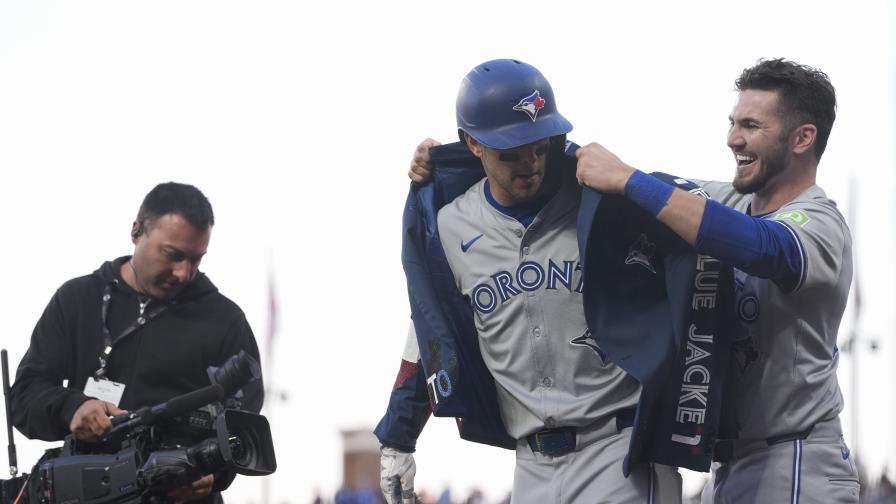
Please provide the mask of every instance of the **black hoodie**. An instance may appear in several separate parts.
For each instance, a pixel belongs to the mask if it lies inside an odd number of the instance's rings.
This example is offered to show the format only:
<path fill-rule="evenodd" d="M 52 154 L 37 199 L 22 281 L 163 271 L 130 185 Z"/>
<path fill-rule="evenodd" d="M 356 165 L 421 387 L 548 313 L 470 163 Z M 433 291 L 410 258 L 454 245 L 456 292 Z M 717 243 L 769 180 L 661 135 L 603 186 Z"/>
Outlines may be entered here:
<path fill-rule="evenodd" d="M 107 378 L 126 385 L 119 406 L 130 411 L 157 404 L 208 385 L 207 366 L 220 366 L 228 357 L 244 350 L 258 360 L 259 354 L 255 339 L 242 310 L 220 292 L 202 272 L 171 301 L 150 300 L 146 314 L 162 303 L 169 305 L 160 314 L 126 337 L 116 340 L 123 331 L 137 319 L 139 312 L 138 294 L 121 279 L 120 268 L 130 257 L 122 257 L 105 263 L 93 274 L 73 279 L 62 285 L 53 296 L 34 329 L 29 349 L 20 363 L 11 392 L 13 424 L 28 437 L 51 441 L 61 439 L 69 433 L 68 426 L 75 411 L 88 397 L 83 392 L 87 380 L 97 370 L 104 343 L 102 324 L 102 296 L 106 285 L 112 286 L 107 324 L 114 343 L 107 367 Z M 246 390 L 243 408 L 259 412 L 263 401 L 263 388 L 257 383 Z"/>

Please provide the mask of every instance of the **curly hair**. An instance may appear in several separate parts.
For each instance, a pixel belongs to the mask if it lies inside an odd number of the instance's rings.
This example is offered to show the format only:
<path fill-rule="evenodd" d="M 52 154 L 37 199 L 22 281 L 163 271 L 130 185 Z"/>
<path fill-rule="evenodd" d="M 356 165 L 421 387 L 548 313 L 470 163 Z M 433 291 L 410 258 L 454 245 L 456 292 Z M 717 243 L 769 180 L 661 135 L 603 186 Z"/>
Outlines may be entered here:
<path fill-rule="evenodd" d="M 818 69 L 781 58 L 776 59 L 761 59 L 752 67 L 745 69 L 735 82 L 736 91 L 754 90 L 773 91 L 778 93 L 781 118 L 787 132 L 800 125 L 810 123 L 817 127 L 817 135 L 815 145 L 815 154 L 819 160 L 825 149 L 836 115 L 836 99 L 835 90 L 827 74 Z"/>

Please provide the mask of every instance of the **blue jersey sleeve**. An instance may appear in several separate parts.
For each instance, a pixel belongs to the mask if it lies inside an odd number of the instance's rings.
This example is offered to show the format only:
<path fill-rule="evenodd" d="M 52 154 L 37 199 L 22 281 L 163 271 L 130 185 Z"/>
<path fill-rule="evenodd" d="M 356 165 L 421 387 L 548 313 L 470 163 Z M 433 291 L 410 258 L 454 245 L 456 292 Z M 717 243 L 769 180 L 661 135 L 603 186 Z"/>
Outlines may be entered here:
<path fill-rule="evenodd" d="M 798 238 L 790 227 L 781 221 L 767 220 L 750 216 L 724 206 L 716 201 L 708 200 L 697 236 L 696 249 L 700 252 L 730 263 L 735 267 L 751 275 L 772 280 L 787 292 L 793 290 L 800 281 L 805 261 Z"/>

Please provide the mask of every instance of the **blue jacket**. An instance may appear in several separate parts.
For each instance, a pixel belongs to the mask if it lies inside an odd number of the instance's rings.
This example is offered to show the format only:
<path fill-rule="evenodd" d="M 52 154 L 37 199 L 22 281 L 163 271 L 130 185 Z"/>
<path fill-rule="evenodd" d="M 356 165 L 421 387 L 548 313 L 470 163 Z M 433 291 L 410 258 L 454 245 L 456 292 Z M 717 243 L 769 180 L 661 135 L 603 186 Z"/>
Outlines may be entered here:
<path fill-rule="evenodd" d="M 430 411 L 436 416 L 457 417 L 460 434 L 463 439 L 511 449 L 515 449 L 516 441 L 505 431 L 498 407 L 496 385 L 481 357 L 471 307 L 458 290 L 440 242 L 437 225 L 437 215 L 440 208 L 462 194 L 485 176 L 478 158 L 472 155 L 464 144 L 454 143 L 430 150 L 435 169 L 433 183 L 422 185 L 412 184 L 403 215 L 402 261 L 406 275 L 413 322 L 418 336 L 421 365 L 393 390 L 387 412 L 374 432 L 383 444 L 411 452 Z"/>
<path fill-rule="evenodd" d="M 690 357 L 707 352 L 711 359 L 701 359 L 700 365 L 712 361 L 708 367 L 714 385 L 706 395 L 698 391 L 680 392 L 688 355 L 689 293 L 694 287 L 696 253 L 664 226 L 621 197 L 604 197 L 586 188 L 580 209 L 578 231 L 585 281 L 583 296 L 588 326 L 603 352 L 643 384 L 631 444 L 623 472 L 628 475 L 630 464 L 653 461 L 706 471 L 711 460 L 707 448 L 715 434 L 720 402 L 720 377 L 724 371 L 726 338 L 718 336 L 706 351 L 704 340 Z M 420 186 L 412 184 L 404 212 L 402 260 L 406 274 L 411 311 L 420 349 L 420 361 L 415 371 L 396 383 L 385 415 L 374 431 L 382 444 L 411 452 L 429 415 L 456 417 L 461 438 L 514 450 L 517 442 L 507 434 L 500 417 L 494 380 L 482 360 L 470 305 L 457 289 L 439 239 L 436 216 L 440 209 L 485 176 L 480 163 L 461 142 L 431 149 L 435 170 L 433 183 Z M 679 399 L 684 398 L 696 405 L 705 397 L 708 402 L 699 431 L 676 428 Z M 646 254 L 653 242 L 643 243 L 647 250 L 637 250 L 626 265 L 632 242 L 627 239 L 641 228 L 662 242 L 653 254 Z M 567 144 L 565 153 L 552 153 L 553 169 L 575 170 L 575 144 Z M 731 270 L 708 260 L 705 265 L 724 270 L 717 291 L 731 289 Z M 616 270 L 636 273 L 624 278 L 611 276 Z M 727 294 L 719 295 L 718 308 L 731 300 Z M 718 309 L 703 315 L 718 323 Z M 626 256 L 615 262 L 609 260 L 624 251 Z M 647 260 L 655 273 L 637 262 Z M 624 312 L 624 317 L 607 316 Z"/>
<path fill-rule="evenodd" d="M 583 189 L 577 225 L 584 280 L 583 301 L 586 320 L 596 342 L 609 358 L 642 384 L 629 451 L 622 469 L 627 476 L 633 463 L 654 462 L 708 472 L 711 462 L 711 450 L 715 439 L 732 437 L 720 415 L 722 411 L 734 411 L 721 406 L 733 338 L 733 273 L 731 267 L 707 256 L 702 256 L 663 224 L 625 198 Z M 691 182 L 661 173 L 652 173 L 654 177 L 682 189 L 703 194 L 701 189 Z"/>

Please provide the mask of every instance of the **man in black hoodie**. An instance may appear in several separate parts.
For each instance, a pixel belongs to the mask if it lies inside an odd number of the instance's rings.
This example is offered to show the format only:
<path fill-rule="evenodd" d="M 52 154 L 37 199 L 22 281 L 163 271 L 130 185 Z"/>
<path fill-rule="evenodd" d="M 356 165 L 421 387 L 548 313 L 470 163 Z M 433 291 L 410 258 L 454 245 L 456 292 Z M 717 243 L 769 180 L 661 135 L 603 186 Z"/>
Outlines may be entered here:
<path fill-rule="evenodd" d="M 210 203 L 197 187 L 171 182 L 158 185 L 145 197 L 131 230 L 134 254 L 106 262 L 92 274 L 70 280 L 57 290 L 34 329 L 29 349 L 21 361 L 11 393 L 13 424 L 29 438 L 56 441 L 71 433 L 81 441 L 95 441 L 112 427 L 109 417 L 156 404 L 209 385 L 206 367 L 219 366 L 229 357 L 243 350 L 259 360 L 257 343 L 242 310 L 222 294 L 198 268 L 208 246 L 214 217 Z M 174 490 L 170 495 L 180 501 L 220 498 L 210 493 L 225 489 L 234 477 L 230 474 L 208 475 L 187 486 Z M 244 388 L 243 408 L 258 412 L 263 402 L 263 386 L 259 379 Z"/>

